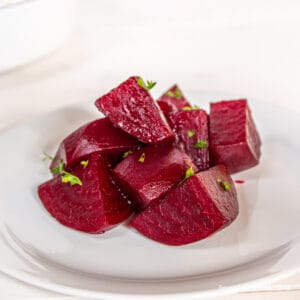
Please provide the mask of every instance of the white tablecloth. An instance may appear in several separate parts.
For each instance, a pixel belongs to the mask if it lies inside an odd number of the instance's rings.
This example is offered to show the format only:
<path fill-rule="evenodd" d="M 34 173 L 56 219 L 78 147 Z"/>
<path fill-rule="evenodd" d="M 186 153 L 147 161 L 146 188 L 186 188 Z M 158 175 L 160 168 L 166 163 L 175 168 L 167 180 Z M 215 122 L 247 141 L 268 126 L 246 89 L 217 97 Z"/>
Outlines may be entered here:
<path fill-rule="evenodd" d="M 300 25 L 300 2 L 296 0 L 281 0 L 250 1 L 229 0 L 153 1 L 135 0 L 131 1 L 113 0 L 81 0 L 78 4 L 79 8 L 75 20 L 74 33 L 62 49 L 50 56 L 34 64 L 0 75 L 0 130 L 29 119 L 51 110 L 80 101 L 94 100 L 101 94 L 133 73 L 158 82 L 157 90 L 162 90 L 177 81 L 185 90 L 222 91 L 279 104 L 300 112 L 300 41 L 299 37 Z M 34 288 L 9 278 L 0 273 L 0 299 L 70 299 L 70 298 Z M 223 299 L 260 299 L 263 295 L 273 299 L 300 299 L 300 274 L 273 285 L 262 287 L 258 291 Z"/>

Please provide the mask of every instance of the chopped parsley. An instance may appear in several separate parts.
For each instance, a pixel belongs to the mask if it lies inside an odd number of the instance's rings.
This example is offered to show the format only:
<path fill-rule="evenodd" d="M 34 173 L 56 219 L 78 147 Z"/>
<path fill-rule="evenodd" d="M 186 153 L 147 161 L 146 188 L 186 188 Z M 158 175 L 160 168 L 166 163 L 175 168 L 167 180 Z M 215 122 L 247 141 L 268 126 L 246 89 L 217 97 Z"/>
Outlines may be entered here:
<path fill-rule="evenodd" d="M 177 86 L 174 92 L 170 90 L 165 93 L 165 96 L 172 97 L 170 98 L 175 98 L 179 100 L 180 99 L 183 97 L 182 93 L 178 87 Z"/>
<path fill-rule="evenodd" d="M 123 158 L 125 158 L 132 154 L 133 153 L 130 149 L 129 151 L 127 151 L 123 154 Z"/>
<path fill-rule="evenodd" d="M 142 153 L 142 154 L 138 160 L 138 162 L 143 163 L 144 163 L 145 159 L 145 153 Z"/>
<path fill-rule="evenodd" d="M 42 158 L 42 162 L 43 161 L 51 160 L 51 162 L 54 158 L 48 154 L 44 152 L 43 151 L 44 157 Z"/>
<path fill-rule="evenodd" d="M 192 106 L 184 106 L 182 109 L 185 111 L 199 110 L 201 108 L 199 106 L 195 105 L 194 106 L 190 107 Z"/>
<path fill-rule="evenodd" d="M 150 81 L 147 80 L 145 84 L 144 80 L 140 77 L 136 79 L 138 80 L 137 81 L 138 85 L 148 91 L 152 89 L 156 84 L 156 82 Z"/>
<path fill-rule="evenodd" d="M 200 149 L 207 148 L 208 146 L 208 144 L 206 140 L 197 140 L 196 144 L 194 146 L 195 149 Z"/>
<path fill-rule="evenodd" d="M 194 136 L 195 134 L 195 130 L 187 130 L 187 136 L 190 138 Z"/>
<path fill-rule="evenodd" d="M 179 186 L 181 184 L 190 177 L 194 175 L 195 173 L 192 166 L 190 167 L 186 170 L 185 177 L 179 182 Z"/>
<path fill-rule="evenodd" d="M 89 162 L 88 160 L 83 160 L 79 163 L 84 167 L 82 168 L 86 168 Z"/>
<path fill-rule="evenodd" d="M 65 166 L 63 162 L 60 162 L 57 166 L 51 169 L 51 172 L 54 174 L 60 174 L 61 176 L 61 181 L 64 183 L 70 183 L 71 186 L 78 184 L 78 185 L 82 186 L 82 182 L 79 177 L 76 176 L 65 170 Z"/>
<path fill-rule="evenodd" d="M 231 189 L 231 185 L 227 182 L 219 178 L 217 178 L 217 181 L 219 184 L 223 189 L 223 190 L 227 192 L 228 191 Z"/>

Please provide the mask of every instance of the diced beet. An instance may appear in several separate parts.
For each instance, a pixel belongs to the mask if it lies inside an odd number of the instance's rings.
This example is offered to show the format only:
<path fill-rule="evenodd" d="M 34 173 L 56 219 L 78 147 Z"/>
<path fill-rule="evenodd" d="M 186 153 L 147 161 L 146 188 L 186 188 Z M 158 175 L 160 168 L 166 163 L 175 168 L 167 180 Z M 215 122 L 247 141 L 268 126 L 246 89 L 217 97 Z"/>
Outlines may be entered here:
<path fill-rule="evenodd" d="M 138 77 L 130 77 L 129 79 L 122 83 L 116 88 L 112 90 L 107 94 L 98 99 L 95 103 L 98 109 L 108 117 L 113 124 L 144 143 L 153 144 L 173 139 L 174 135 L 167 122 L 162 112 L 159 108 L 146 89 L 142 87 L 137 83 Z"/>
<path fill-rule="evenodd" d="M 231 178 L 224 165 L 218 165 L 206 171 L 201 172 L 189 178 L 182 184 L 167 193 L 165 197 L 158 201 L 136 216 L 129 224 L 145 236 L 156 241 L 166 244 L 173 245 L 182 245 L 194 242 L 205 238 L 228 225 L 235 219 L 238 214 L 238 209 L 237 194 Z M 227 189 L 221 184 L 227 183 Z"/>
<path fill-rule="evenodd" d="M 119 223 L 124 221 L 131 215 L 132 211 L 131 205 L 112 180 L 109 168 L 110 168 L 109 161 L 99 153 L 95 153 L 89 156 L 86 168 L 80 164 L 69 171 L 74 175 L 80 178 L 82 182 L 82 186 L 78 185 L 71 186 L 70 183 L 62 183 L 60 174 L 39 186 L 38 191 L 39 196 L 42 202 L 51 215 L 61 223 L 71 228 L 90 233 L 101 233 L 115 226 Z"/>
<path fill-rule="evenodd" d="M 138 208 L 143 209 L 165 194 L 174 186 L 180 182 L 185 176 L 187 169 L 192 167 L 195 172 L 196 168 L 193 164 L 189 156 L 171 145 L 162 145 L 158 146 L 149 146 L 134 153 L 126 158 L 114 168 L 113 173 L 117 182 L 118 182 L 125 192 L 127 192 L 136 203 Z"/>
<path fill-rule="evenodd" d="M 252 167 L 258 164 L 261 153 L 260 148 L 261 142 L 253 120 L 251 114 L 251 112 L 246 99 L 242 99 L 240 100 L 223 101 L 215 103 L 211 103 L 210 110 L 210 135 L 211 157 L 214 164 L 225 164 L 230 172 L 233 173 L 241 171 Z"/>
<path fill-rule="evenodd" d="M 196 110 L 184 111 L 180 111 L 170 114 L 169 119 L 169 123 L 171 127 L 175 133 L 175 144 L 177 148 L 183 151 L 189 155 L 199 170 L 204 170 L 209 168 L 209 139 L 208 118 L 207 113 L 203 110 L 198 109 Z"/>
<path fill-rule="evenodd" d="M 140 143 L 129 135 L 121 130 L 112 126 L 111 122 L 106 118 L 99 119 L 84 125 L 77 129 L 63 140 L 50 167 L 52 168 L 59 164 L 62 160 L 69 168 L 82 159 L 95 152 L 101 152 L 107 154 L 114 160 L 122 157 L 123 153 L 129 150 L 133 150 L 139 147 Z"/>
<path fill-rule="evenodd" d="M 163 112 L 164 112 L 165 116 L 168 116 L 171 112 L 175 112 L 179 110 L 181 110 L 185 107 L 191 107 L 190 103 L 186 100 L 182 92 L 177 85 L 173 85 L 170 89 L 163 94 L 157 101 L 158 104 Z"/>

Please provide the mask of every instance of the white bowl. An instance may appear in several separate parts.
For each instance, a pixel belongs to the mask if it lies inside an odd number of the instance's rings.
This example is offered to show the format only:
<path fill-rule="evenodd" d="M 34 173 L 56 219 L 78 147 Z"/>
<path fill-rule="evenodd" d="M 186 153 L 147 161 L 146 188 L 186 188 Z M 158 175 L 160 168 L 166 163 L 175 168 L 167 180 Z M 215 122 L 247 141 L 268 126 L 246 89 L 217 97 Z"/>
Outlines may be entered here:
<path fill-rule="evenodd" d="M 5 1 L 6 5 L 0 6 L 0 72 L 7 71 L 18 66 L 26 64 L 42 57 L 50 53 L 61 46 L 71 32 L 71 28 L 73 11 L 73 0 L 26 0 L 24 1 Z"/>

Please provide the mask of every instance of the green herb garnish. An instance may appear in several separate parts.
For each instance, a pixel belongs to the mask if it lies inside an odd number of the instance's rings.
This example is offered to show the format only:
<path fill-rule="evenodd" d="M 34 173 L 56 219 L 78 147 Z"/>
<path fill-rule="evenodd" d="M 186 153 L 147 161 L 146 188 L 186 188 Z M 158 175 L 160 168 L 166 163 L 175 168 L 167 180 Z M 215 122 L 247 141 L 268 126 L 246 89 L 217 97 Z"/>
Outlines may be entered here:
<path fill-rule="evenodd" d="M 54 158 L 48 154 L 44 152 L 43 151 L 44 157 L 42 158 L 42 162 L 43 161 L 51 160 L 51 162 Z"/>
<path fill-rule="evenodd" d="M 142 154 L 139 159 L 138 161 L 141 163 L 144 163 L 145 159 L 145 153 L 142 153 Z"/>
<path fill-rule="evenodd" d="M 89 162 L 88 160 L 84 160 L 79 163 L 84 167 L 82 168 L 86 168 Z"/>
<path fill-rule="evenodd" d="M 166 96 L 178 99 L 178 100 L 182 98 L 183 96 L 179 88 L 177 86 L 174 92 L 170 90 L 165 93 Z"/>
<path fill-rule="evenodd" d="M 199 106 L 195 105 L 191 107 L 189 106 L 184 106 L 182 109 L 182 110 L 187 111 L 198 110 L 201 108 Z"/>
<path fill-rule="evenodd" d="M 123 158 L 125 158 L 132 154 L 133 153 L 130 149 L 129 151 L 127 151 L 123 154 Z"/>
<path fill-rule="evenodd" d="M 186 180 L 190 177 L 194 175 L 195 173 L 192 166 L 191 167 L 187 169 L 185 175 L 184 179 L 179 182 L 179 186 L 180 185 Z"/>
<path fill-rule="evenodd" d="M 78 185 L 82 186 L 82 182 L 79 177 L 76 176 L 70 173 L 65 170 L 65 166 L 63 162 L 60 162 L 57 166 L 51 169 L 51 172 L 54 174 L 61 174 L 61 181 L 64 183 L 70 183 L 71 186 L 78 184 Z"/>
<path fill-rule="evenodd" d="M 231 185 L 227 182 L 222 180 L 223 179 L 217 178 L 217 181 L 219 184 L 223 189 L 223 190 L 227 192 L 228 191 L 231 189 Z"/>
<path fill-rule="evenodd" d="M 156 82 L 150 81 L 147 80 L 146 83 L 146 85 L 144 81 L 140 76 L 138 79 L 137 77 L 137 81 L 138 85 L 148 91 L 152 89 L 156 84 Z"/>
<path fill-rule="evenodd" d="M 207 141 L 205 140 L 197 140 L 196 144 L 194 146 L 195 149 L 200 149 L 209 147 L 208 146 Z"/>
<path fill-rule="evenodd" d="M 195 130 L 187 130 L 187 134 L 189 138 L 193 137 L 195 134 Z"/>

